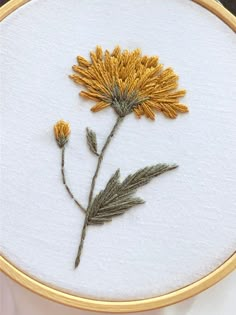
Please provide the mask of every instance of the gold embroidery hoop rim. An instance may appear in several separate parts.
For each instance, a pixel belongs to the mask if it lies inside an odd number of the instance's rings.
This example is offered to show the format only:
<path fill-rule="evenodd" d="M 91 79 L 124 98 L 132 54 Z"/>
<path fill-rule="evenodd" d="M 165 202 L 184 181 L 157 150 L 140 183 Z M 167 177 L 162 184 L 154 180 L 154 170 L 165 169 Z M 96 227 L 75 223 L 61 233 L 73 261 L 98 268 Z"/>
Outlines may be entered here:
<path fill-rule="evenodd" d="M 86 310 L 101 312 L 118 313 L 146 311 L 174 304 L 196 295 L 214 285 L 236 269 L 236 252 L 234 252 L 232 256 L 227 259 L 222 265 L 207 275 L 193 283 L 175 291 L 156 297 L 141 300 L 125 301 L 101 301 L 93 299 L 84 298 L 68 293 L 62 291 L 45 284 L 35 279 L 11 263 L 8 259 L 3 256 L 0 256 L 0 270 L 15 281 L 31 291 L 53 301 L 69 306 Z M 207 9 L 214 14 L 227 24 L 236 33 L 236 17 L 214 0 L 192 0 Z M 0 8 L 0 21 L 1 21 L 20 7 L 31 0 L 11 0 Z"/>

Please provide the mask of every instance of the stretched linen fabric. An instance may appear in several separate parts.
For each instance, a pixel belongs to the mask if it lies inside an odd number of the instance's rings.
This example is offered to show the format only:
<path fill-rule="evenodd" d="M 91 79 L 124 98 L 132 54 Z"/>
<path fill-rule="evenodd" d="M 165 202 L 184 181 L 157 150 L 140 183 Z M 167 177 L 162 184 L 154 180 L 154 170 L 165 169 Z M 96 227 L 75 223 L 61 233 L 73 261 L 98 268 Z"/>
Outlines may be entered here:
<path fill-rule="evenodd" d="M 236 156 L 236 96 L 234 92 L 236 77 L 235 33 L 215 15 L 190 0 L 143 0 L 137 1 L 127 0 L 112 1 L 108 0 L 82 1 L 75 0 L 61 1 L 52 0 L 38 1 L 33 0 L 10 15 L 1 24 L 1 69 L 3 82 L 1 92 L 3 103 L 1 107 L 3 153 L 2 158 L 2 188 L 0 213 L 2 226 L 1 249 L 7 259 L 34 277 L 51 286 L 83 296 L 98 299 L 121 300 L 141 299 L 165 294 L 198 280 L 221 265 L 235 252 Z M 117 218 L 105 226 L 90 226 L 79 268 L 75 271 L 73 267 L 85 215 L 71 199 L 62 184 L 60 169 L 61 158 L 51 127 L 61 119 L 70 122 L 72 132 L 66 150 L 66 173 L 68 184 L 75 198 L 85 205 L 98 156 L 92 154 L 87 144 L 85 129 L 89 126 L 97 135 L 97 149 L 101 148 L 117 117 L 112 107 L 94 113 L 89 110 L 95 103 L 78 95 L 82 89 L 68 78 L 77 55 L 89 59 L 89 52 L 99 44 L 111 51 L 117 43 L 131 51 L 139 47 L 146 56 L 158 55 L 162 64 L 172 67 L 179 76 L 179 85 L 188 91 L 182 103 L 189 105 L 189 114 L 180 114 L 177 119 L 168 119 L 158 112 L 154 122 L 144 117 L 137 119 L 133 113 L 126 117 L 119 131 L 119 137 L 115 137 L 107 151 L 96 187 L 96 195 L 101 191 L 120 165 L 122 169 L 122 179 L 155 161 L 162 163 L 178 163 L 179 168 L 165 174 L 158 180 L 143 187 L 138 196 L 147 202 Z"/>

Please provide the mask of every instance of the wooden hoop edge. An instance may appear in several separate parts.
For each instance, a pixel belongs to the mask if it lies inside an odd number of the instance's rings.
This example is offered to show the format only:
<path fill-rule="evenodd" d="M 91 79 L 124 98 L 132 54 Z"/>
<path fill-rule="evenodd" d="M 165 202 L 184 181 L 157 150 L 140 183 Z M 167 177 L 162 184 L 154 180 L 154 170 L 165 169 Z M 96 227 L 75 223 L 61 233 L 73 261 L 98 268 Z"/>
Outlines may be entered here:
<path fill-rule="evenodd" d="M 202 6 L 217 16 L 224 22 L 235 32 L 236 32 L 236 17 L 219 3 L 214 0 L 191 0 L 194 2 Z M 0 8 L 0 22 L 17 9 L 27 3 L 31 1 L 32 0 L 11 0 L 8 2 Z"/>
<path fill-rule="evenodd" d="M 125 301 L 101 301 L 93 299 L 84 298 L 64 292 L 58 290 L 48 286 L 32 278 L 21 270 L 14 266 L 12 263 L 2 256 L 0 258 L 0 269 L 9 277 L 31 291 L 45 297 L 50 300 L 69 306 L 86 310 L 111 313 L 120 313 L 144 311 L 155 309 L 174 304 L 194 296 L 199 293 L 207 289 L 218 282 L 236 269 L 236 252 L 229 259 L 211 273 L 199 280 L 185 287 L 158 297 L 150 298 L 141 300 Z"/>

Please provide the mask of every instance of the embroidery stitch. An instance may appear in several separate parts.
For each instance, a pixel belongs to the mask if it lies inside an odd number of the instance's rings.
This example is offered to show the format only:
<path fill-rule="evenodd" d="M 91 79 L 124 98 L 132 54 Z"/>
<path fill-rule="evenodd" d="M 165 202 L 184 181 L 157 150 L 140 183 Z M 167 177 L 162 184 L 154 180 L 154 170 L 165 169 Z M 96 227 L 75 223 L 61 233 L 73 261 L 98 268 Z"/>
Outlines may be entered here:
<path fill-rule="evenodd" d="M 96 133 L 92 130 L 88 128 L 86 128 L 87 136 L 87 142 L 91 152 L 98 156 L 99 156 L 98 152 L 97 151 L 97 144 Z"/>
<path fill-rule="evenodd" d="M 67 184 L 65 174 L 64 168 L 65 162 L 65 147 L 69 139 L 70 134 L 71 132 L 70 128 L 70 124 L 64 121 L 65 120 L 59 120 L 54 126 L 54 133 L 56 141 L 58 145 L 61 150 L 61 168 L 62 180 L 65 187 L 69 195 L 83 212 L 86 212 L 85 208 L 81 205 L 79 201 L 75 198 Z"/>
<path fill-rule="evenodd" d="M 142 56 L 139 48 L 131 52 L 127 50 L 122 51 L 118 45 L 111 54 L 108 50 L 103 53 L 101 46 L 97 46 L 96 51 L 90 53 L 91 62 L 80 56 L 77 57 L 78 65 L 73 66 L 74 74 L 69 76 L 74 82 L 85 87 L 88 91 L 81 91 L 80 95 L 86 98 L 91 99 L 97 102 L 91 109 L 94 113 L 103 109 L 109 106 L 113 108 L 117 115 L 115 123 L 107 137 L 99 154 L 97 150 L 97 142 L 96 133 L 87 127 L 86 132 L 87 142 L 91 152 L 97 156 L 97 165 L 91 183 L 88 199 L 88 204 L 86 209 L 76 200 L 67 185 L 65 180 L 64 167 L 64 159 L 65 145 L 68 141 L 70 130 L 69 126 L 66 127 L 64 121 L 60 121 L 55 125 L 54 130 L 57 143 L 62 150 L 62 163 L 61 168 L 63 183 L 72 198 L 85 213 L 85 217 L 78 250 L 75 262 L 75 269 L 79 264 L 88 225 L 99 225 L 111 221 L 113 217 L 123 214 L 132 207 L 144 203 L 142 199 L 134 196 L 137 189 L 147 184 L 154 178 L 166 172 L 177 168 L 177 165 L 158 164 L 141 169 L 128 176 L 121 182 L 119 169 L 112 175 L 105 188 L 94 197 L 94 191 L 97 179 L 106 150 L 116 132 L 123 121 L 125 116 L 133 112 L 139 119 L 143 115 L 152 120 L 155 120 L 155 112 L 162 112 L 167 117 L 172 119 L 177 117 L 178 112 L 184 113 L 188 112 L 187 106 L 179 103 L 179 99 L 185 95 L 186 90 L 177 90 L 178 86 L 178 77 L 171 68 L 163 69 L 163 65 L 159 64 L 158 57 L 154 57 Z"/>

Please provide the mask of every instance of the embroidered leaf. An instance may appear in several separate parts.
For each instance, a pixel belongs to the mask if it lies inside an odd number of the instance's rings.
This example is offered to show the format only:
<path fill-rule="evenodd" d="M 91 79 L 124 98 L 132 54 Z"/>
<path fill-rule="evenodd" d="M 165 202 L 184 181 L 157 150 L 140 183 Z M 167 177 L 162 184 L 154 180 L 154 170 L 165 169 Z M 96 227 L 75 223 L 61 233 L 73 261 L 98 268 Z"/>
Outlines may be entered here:
<path fill-rule="evenodd" d="M 86 132 L 87 140 L 88 145 L 92 153 L 93 153 L 98 156 L 99 156 L 98 152 L 97 151 L 97 144 L 96 133 L 92 130 L 88 128 L 86 128 Z"/>
<path fill-rule="evenodd" d="M 143 199 L 133 196 L 138 188 L 145 185 L 150 182 L 153 178 L 158 176 L 168 171 L 175 169 L 177 165 L 158 164 L 153 166 L 143 168 L 132 174 L 128 176 L 120 183 L 120 170 L 118 169 L 112 176 L 108 182 L 104 190 L 100 191 L 93 201 L 89 210 L 89 215 L 88 224 L 103 224 L 111 221 L 114 216 L 120 215 L 124 213 L 131 208 L 137 205 L 144 203 Z"/>

